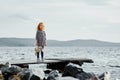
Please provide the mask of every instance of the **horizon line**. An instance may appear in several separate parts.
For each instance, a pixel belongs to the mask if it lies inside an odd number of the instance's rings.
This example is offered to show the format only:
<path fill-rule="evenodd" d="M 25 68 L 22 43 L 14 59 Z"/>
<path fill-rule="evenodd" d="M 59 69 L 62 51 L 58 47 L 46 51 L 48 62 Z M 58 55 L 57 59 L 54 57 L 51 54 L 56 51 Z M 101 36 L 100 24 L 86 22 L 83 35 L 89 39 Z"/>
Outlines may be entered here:
<path fill-rule="evenodd" d="M 117 42 L 107 41 L 95 39 L 74 39 L 66 40 L 62 40 L 52 39 L 48 39 L 46 40 L 50 40 L 61 41 L 67 41 L 80 40 L 93 40 L 105 42 L 116 43 L 120 43 L 120 42 Z M 23 39 L 36 39 L 34 38 L 29 38 L 17 37 L 0 37 L 1 38 L 10 38 Z"/>

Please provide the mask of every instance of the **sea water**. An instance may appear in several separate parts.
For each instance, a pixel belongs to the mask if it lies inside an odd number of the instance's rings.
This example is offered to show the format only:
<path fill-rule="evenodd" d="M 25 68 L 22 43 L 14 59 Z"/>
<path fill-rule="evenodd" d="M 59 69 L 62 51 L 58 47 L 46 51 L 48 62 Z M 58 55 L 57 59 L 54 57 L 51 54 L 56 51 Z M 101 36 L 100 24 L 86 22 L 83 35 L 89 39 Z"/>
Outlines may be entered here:
<path fill-rule="evenodd" d="M 111 77 L 110 80 L 120 80 L 120 47 L 46 47 L 44 51 L 45 53 L 45 58 L 88 58 L 93 59 L 94 63 L 88 63 L 82 64 L 84 65 L 82 67 L 84 71 L 89 72 L 95 72 L 93 73 L 100 75 L 98 74 L 102 74 L 102 73 L 107 71 L 111 73 Z M 36 59 L 35 53 L 34 51 L 34 47 L 0 47 L 0 62 L 7 61 L 15 60 L 13 61 L 22 60 L 32 60 Z M 30 65 L 30 68 L 34 71 L 35 71 L 34 73 L 39 74 L 43 74 L 42 71 L 45 67 L 45 65 L 41 65 L 40 64 L 36 65 Z M 36 70 L 37 68 L 38 70 L 38 72 L 36 72 Z M 43 68 L 41 69 L 38 68 Z M 43 76 L 45 75 L 41 75 Z"/>

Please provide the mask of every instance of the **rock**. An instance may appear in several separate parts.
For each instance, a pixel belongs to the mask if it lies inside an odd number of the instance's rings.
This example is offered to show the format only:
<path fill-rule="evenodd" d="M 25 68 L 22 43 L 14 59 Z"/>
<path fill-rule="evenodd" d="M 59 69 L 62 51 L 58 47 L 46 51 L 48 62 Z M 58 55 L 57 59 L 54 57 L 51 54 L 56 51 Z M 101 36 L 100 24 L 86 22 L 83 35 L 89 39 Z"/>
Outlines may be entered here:
<path fill-rule="evenodd" d="M 48 74 L 52 71 L 50 70 L 45 70 L 44 73 L 46 74 Z"/>
<path fill-rule="evenodd" d="M 18 66 L 13 65 L 13 66 L 10 67 L 10 66 L 8 66 L 8 64 L 7 65 L 2 65 L 2 66 L 0 66 L 1 68 L 0 68 L 1 72 L 3 74 L 4 80 L 42 80 L 40 79 L 41 78 L 32 73 L 32 71 L 26 68 L 22 68 Z M 1 77 L 0 77 L 1 78 Z M 2 80 L 2 79 L 1 80 Z"/>
<path fill-rule="evenodd" d="M 11 79 L 15 77 L 12 76 L 15 75 L 23 69 L 17 66 L 11 66 L 10 68 L 7 62 L 6 64 L 1 66 L 1 71 L 5 80 L 13 80 Z M 16 80 L 17 80 L 18 79 L 16 79 Z M 14 80 L 15 80 L 15 79 L 14 79 Z"/>
<path fill-rule="evenodd" d="M 50 80 L 79 80 L 79 79 L 71 77 L 59 77 L 55 78 L 51 78 Z M 47 79 L 42 79 L 45 80 Z"/>
<path fill-rule="evenodd" d="M 46 79 L 49 80 L 56 80 L 56 77 L 60 76 L 59 75 L 58 71 L 56 70 L 52 70 L 49 74 L 48 78 Z"/>
<path fill-rule="evenodd" d="M 76 64 L 70 63 L 65 67 L 65 68 L 62 75 L 63 77 L 66 76 L 70 76 L 74 77 L 78 74 L 83 72 L 83 69 L 79 67 L 76 66 Z"/>
<path fill-rule="evenodd" d="M 30 79 L 31 80 L 41 80 L 40 77 L 37 76 L 33 74 Z"/>
<path fill-rule="evenodd" d="M 12 74 L 16 74 L 21 71 L 22 71 L 22 68 L 18 66 L 13 65 L 12 67 L 11 65 L 8 61 L 6 64 L 1 66 L 1 70 L 3 74 L 6 73 Z"/>
<path fill-rule="evenodd" d="M 14 65 L 10 67 L 9 66 L 8 70 L 5 71 L 12 74 L 16 74 L 15 75 L 23 70 L 21 69 L 23 68 L 21 68 L 17 66 Z"/>
<path fill-rule="evenodd" d="M 4 80 L 3 74 L 2 73 L 0 69 L 0 80 Z"/>
<path fill-rule="evenodd" d="M 71 63 L 66 66 L 62 75 L 63 77 L 68 76 L 70 76 L 76 78 L 80 80 L 84 80 L 89 79 L 87 80 L 91 79 L 94 79 L 96 77 L 95 74 L 91 73 L 88 73 L 84 72 L 82 68 L 75 66 L 75 64 Z"/>
<path fill-rule="evenodd" d="M 20 80 L 41 80 L 40 77 L 37 76 L 33 74 L 31 70 L 27 69 L 25 69 L 19 73 L 18 72 L 18 76 L 22 79 Z"/>
<path fill-rule="evenodd" d="M 76 74 L 75 78 L 77 78 L 81 80 L 92 79 L 92 80 L 96 80 L 97 79 L 98 80 L 94 73 L 90 73 L 82 72 L 83 73 Z"/>
<path fill-rule="evenodd" d="M 22 80 L 16 75 L 12 75 L 14 76 L 11 76 L 7 79 L 10 80 Z"/>
<path fill-rule="evenodd" d="M 30 68 L 30 69 L 34 75 L 35 75 L 41 78 L 42 80 L 45 76 L 45 74 L 43 70 L 44 69 L 37 68 Z"/>
<path fill-rule="evenodd" d="M 104 73 L 100 75 L 99 74 L 99 79 L 102 80 L 109 80 L 110 78 L 110 72 L 106 72 Z"/>

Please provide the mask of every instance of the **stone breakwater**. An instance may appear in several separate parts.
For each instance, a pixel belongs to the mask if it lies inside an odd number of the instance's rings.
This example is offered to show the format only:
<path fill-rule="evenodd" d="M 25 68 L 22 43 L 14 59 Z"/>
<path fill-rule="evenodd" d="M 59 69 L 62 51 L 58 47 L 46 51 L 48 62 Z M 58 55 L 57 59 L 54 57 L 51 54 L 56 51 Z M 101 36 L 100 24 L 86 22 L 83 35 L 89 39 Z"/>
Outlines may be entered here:
<path fill-rule="evenodd" d="M 7 64 L 3 64 L 5 65 L 1 64 L 0 67 L 0 80 L 109 80 L 109 76 L 108 75 L 109 73 L 107 72 L 100 75 L 99 76 L 94 74 L 95 73 L 89 73 L 84 71 L 81 67 L 82 66 L 80 66 L 76 64 L 71 63 L 67 64 L 62 72 L 61 72 L 58 70 L 49 70 L 45 69 L 47 70 L 43 72 L 48 75 L 43 78 L 43 79 L 38 76 L 34 74 L 33 74 L 32 70 L 31 70 L 28 68 L 22 68 L 18 66 L 14 65 L 11 66 Z M 61 76 L 59 75 L 60 73 L 61 75 Z"/>

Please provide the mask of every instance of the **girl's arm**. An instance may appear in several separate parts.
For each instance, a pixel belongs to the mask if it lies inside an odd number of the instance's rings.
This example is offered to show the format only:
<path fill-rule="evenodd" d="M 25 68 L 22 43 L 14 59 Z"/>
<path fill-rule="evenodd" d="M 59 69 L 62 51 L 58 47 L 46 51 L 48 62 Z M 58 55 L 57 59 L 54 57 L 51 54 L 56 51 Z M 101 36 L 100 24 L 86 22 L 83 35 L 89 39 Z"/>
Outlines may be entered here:
<path fill-rule="evenodd" d="M 46 47 L 46 32 L 45 35 L 45 44 L 44 44 Z"/>
<path fill-rule="evenodd" d="M 39 40 L 38 35 L 39 35 L 37 30 L 36 35 L 36 40 L 35 45 L 38 46 L 38 38 Z"/>

